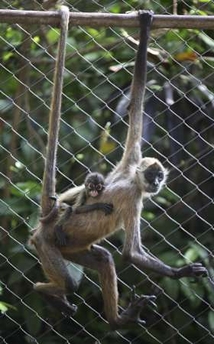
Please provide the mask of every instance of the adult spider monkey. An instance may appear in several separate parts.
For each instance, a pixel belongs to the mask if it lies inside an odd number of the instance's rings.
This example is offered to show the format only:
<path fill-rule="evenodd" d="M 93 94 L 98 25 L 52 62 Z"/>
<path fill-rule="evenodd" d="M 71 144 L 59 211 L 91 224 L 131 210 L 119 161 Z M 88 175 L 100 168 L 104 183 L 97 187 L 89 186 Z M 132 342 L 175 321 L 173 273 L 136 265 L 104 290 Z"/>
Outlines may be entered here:
<path fill-rule="evenodd" d="M 140 41 L 136 58 L 134 74 L 131 90 L 131 100 L 129 108 L 129 127 L 126 140 L 124 153 L 120 162 L 107 177 L 105 189 L 100 197 L 100 201 L 106 203 L 113 203 L 114 212 L 107 217 L 101 213 L 93 212 L 89 214 L 74 214 L 64 223 L 63 228 L 68 238 L 67 245 L 56 249 L 52 237 L 54 221 L 46 226 L 39 226 L 32 239 L 41 260 L 43 269 L 49 280 L 49 283 L 36 283 L 34 287 L 66 314 L 71 315 L 75 310 L 75 306 L 68 303 L 65 295 L 75 290 L 75 282 L 67 270 L 63 258 L 98 272 L 102 289 L 106 317 L 113 329 L 118 328 L 130 322 L 141 322 L 140 313 L 147 304 L 154 301 L 154 296 L 142 296 L 131 301 L 126 310 L 119 314 L 118 309 L 118 301 L 117 278 L 113 259 L 108 250 L 95 244 L 123 227 L 125 234 L 125 239 L 123 251 L 123 257 L 142 270 L 148 268 L 162 275 L 174 278 L 204 276 L 208 273 L 201 263 L 194 263 L 180 268 L 170 267 L 158 259 L 147 254 L 142 248 L 140 234 L 140 219 L 143 198 L 158 193 L 165 182 L 168 172 L 156 158 L 142 158 L 141 150 L 142 116 L 142 101 L 144 96 L 146 81 L 146 71 L 147 47 L 153 13 L 149 12 L 139 11 L 140 33 Z M 86 203 L 93 204 L 94 200 L 89 198 Z M 60 201 L 63 202 L 63 193 L 60 197 Z"/>

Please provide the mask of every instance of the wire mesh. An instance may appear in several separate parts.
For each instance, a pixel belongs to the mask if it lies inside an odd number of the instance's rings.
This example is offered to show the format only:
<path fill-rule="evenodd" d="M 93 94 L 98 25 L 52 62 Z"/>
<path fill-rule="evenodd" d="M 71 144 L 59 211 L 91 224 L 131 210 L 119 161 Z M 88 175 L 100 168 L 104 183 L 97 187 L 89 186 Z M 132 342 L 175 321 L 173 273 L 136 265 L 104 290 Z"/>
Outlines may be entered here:
<path fill-rule="evenodd" d="M 144 156 L 154 156 L 160 159 L 170 172 L 168 185 L 156 198 L 146 200 L 141 222 L 143 243 L 145 250 L 167 263 L 177 267 L 196 261 L 202 262 L 209 270 L 209 277 L 193 280 L 186 278 L 177 281 L 125 264 L 122 260 L 123 233 L 118 233 L 102 243 L 113 255 L 117 268 L 121 309 L 125 308 L 130 299 L 134 284 L 138 294 L 156 294 L 158 308 L 141 315 L 146 321 L 146 326 L 136 325 L 117 331 L 111 331 L 104 315 L 100 286 L 96 274 L 90 271 L 83 271 L 80 266 L 72 265 L 71 270 L 76 279 L 81 281 L 78 291 L 68 299 L 78 305 L 78 313 L 72 318 L 67 318 L 59 312 L 50 308 L 32 289 L 35 282 L 45 280 L 36 254 L 28 244 L 28 239 L 38 219 L 51 93 L 56 49 L 59 33 L 58 29 L 48 26 L 8 24 L 0 24 L 1 73 L 0 126 L 1 140 L 0 149 L 1 173 L 0 186 L 1 246 L 0 261 L 1 273 L 0 296 L 0 341 L 7 344 L 20 343 L 107 343 L 111 340 L 118 343 L 214 343 L 213 288 L 213 250 L 212 245 L 213 223 L 213 127 L 214 123 L 213 110 L 213 32 L 194 30 L 153 30 L 148 53 L 148 69 L 142 147 Z M 119 160 L 123 150 L 127 126 L 126 106 L 129 100 L 129 90 L 138 38 L 138 29 L 104 28 L 79 27 L 70 28 L 67 46 L 57 170 L 57 189 L 59 193 L 72 186 L 81 184 L 89 171 L 99 171 L 106 175 Z M 145 2 L 133 1 L 94 1 L 87 4 L 83 1 L 65 2 L 71 11 L 122 12 L 148 7 L 161 14 L 171 14 L 177 11 L 193 14 L 210 14 L 214 8 L 214 1 L 201 2 L 197 1 L 186 2 L 156 1 Z M 1 8 L 10 9 L 42 9 L 42 1 L 4 1 Z"/>

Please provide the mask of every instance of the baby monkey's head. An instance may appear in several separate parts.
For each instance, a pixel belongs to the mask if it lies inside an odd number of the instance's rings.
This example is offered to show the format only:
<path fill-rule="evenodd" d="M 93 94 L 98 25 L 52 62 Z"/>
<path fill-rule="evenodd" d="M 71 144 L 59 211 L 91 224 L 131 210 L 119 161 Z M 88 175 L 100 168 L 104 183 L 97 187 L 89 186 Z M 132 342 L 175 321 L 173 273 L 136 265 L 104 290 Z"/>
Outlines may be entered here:
<path fill-rule="evenodd" d="M 88 196 L 93 197 L 97 197 L 103 190 L 105 186 L 104 185 L 104 178 L 102 174 L 98 173 L 91 173 L 87 175 L 84 183 L 85 185 L 86 191 Z"/>

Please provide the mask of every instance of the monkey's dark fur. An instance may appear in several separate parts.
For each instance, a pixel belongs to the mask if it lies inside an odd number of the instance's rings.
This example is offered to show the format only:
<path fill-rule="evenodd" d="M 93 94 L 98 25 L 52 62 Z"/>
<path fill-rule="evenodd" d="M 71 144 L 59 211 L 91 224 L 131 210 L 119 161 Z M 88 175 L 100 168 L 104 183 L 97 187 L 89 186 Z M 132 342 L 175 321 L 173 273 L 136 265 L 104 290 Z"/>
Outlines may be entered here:
<path fill-rule="evenodd" d="M 152 17 L 151 12 L 140 12 L 139 17 L 141 29 L 140 34 L 140 42 L 136 59 L 135 68 L 131 91 L 131 100 L 129 110 L 129 127 L 123 155 L 121 160 L 105 180 L 105 188 L 100 196 L 99 202 L 108 203 L 113 203 L 114 210 L 108 217 L 101 212 L 94 212 L 83 214 L 73 214 L 65 221 L 63 228 L 68 238 L 67 245 L 57 249 L 53 239 L 53 227 L 56 222 L 50 223 L 46 225 L 40 224 L 32 239 L 41 260 L 42 266 L 49 281 L 48 283 L 35 283 L 35 290 L 47 295 L 53 304 L 59 304 L 64 313 L 70 315 L 75 311 L 75 307 L 68 304 L 65 295 L 75 290 L 76 286 L 74 281 L 67 269 L 63 258 L 97 271 L 100 278 L 104 303 L 105 314 L 112 328 L 118 328 L 130 322 L 140 322 L 139 316 L 146 304 L 155 300 L 153 296 L 145 297 L 143 296 L 131 301 L 127 309 L 119 314 L 118 309 L 118 300 L 117 277 L 112 256 L 106 249 L 97 245 L 98 242 L 122 228 L 125 232 L 125 239 L 123 251 L 123 257 L 128 261 L 143 270 L 148 268 L 157 273 L 174 278 L 180 278 L 185 276 L 194 277 L 206 275 L 206 270 L 199 262 L 179 268 L 170 267 L 158 259 L 147 254 L 142 247 L 140 235 L 140 219 L 142 207 L 142 202 L 145 197 L 157 194 L 165 183 L 167 172 L 160 162 L 154 158 L 142 158 L 141 149 L 142 117 L 142 100 L 144 96 L 145 83 L 147 47 Z M 95 199 L 87 198 L 87 204 L 95 204 Z M 64 203 L 63 193 L 59 200 Z"/>
<path fill-rule="evenodd" d="M 85 187 L 86 188 L 79 190 L 78 195 L 74 187 L 70 189 L 64 193 L 64 202 L 61 207 L 65 208 L 59 218 L 59 219 L 54 227 L 54 230 L 56 238 L 56 245 L 63 246 L 67 245 L 67 236 L 63 228 L 64 223 L 70 220 L 71 213 L 80 214 L 98 210 L 104 211 L 105 215 L 109 215 L 113 210 L 113 205 L 106 203 L 97 203 L 85 205 L 86 202 L 89 197 L 97 198 L 101 194 L 104 189 L 104 185 L 105 183 L 103 175 L 99 173 L 91 173 L 86 176 L 84 183 Z M 54 209 L 50 213 L 56 218 Z M 48 219 L 50 222 L 50 217 L 48 214 Z M 44 218 L 42 221 L 44 224 Z"/>

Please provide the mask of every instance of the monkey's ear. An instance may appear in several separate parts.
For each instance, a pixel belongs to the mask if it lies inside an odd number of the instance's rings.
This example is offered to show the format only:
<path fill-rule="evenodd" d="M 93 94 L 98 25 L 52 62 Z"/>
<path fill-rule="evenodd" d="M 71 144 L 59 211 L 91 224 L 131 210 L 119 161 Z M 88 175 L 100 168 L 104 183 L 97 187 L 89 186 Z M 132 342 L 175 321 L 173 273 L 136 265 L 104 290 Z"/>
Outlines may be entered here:
<path fill-rule="evenodd" d="M 164 167 L 164 171 L 165 179 L 167 179 L 170 172 L 169 169 Z"/>
<path fill-rule="evenodd" d="M 144 170 L 143 168 L 138 166 L 136 169 L 135 173 L 137 181 L 139 181 L 137 182 L 141 184 L 139 186 L 141 187 L 143 184 L 145 179 L 144 174 Z"/>

